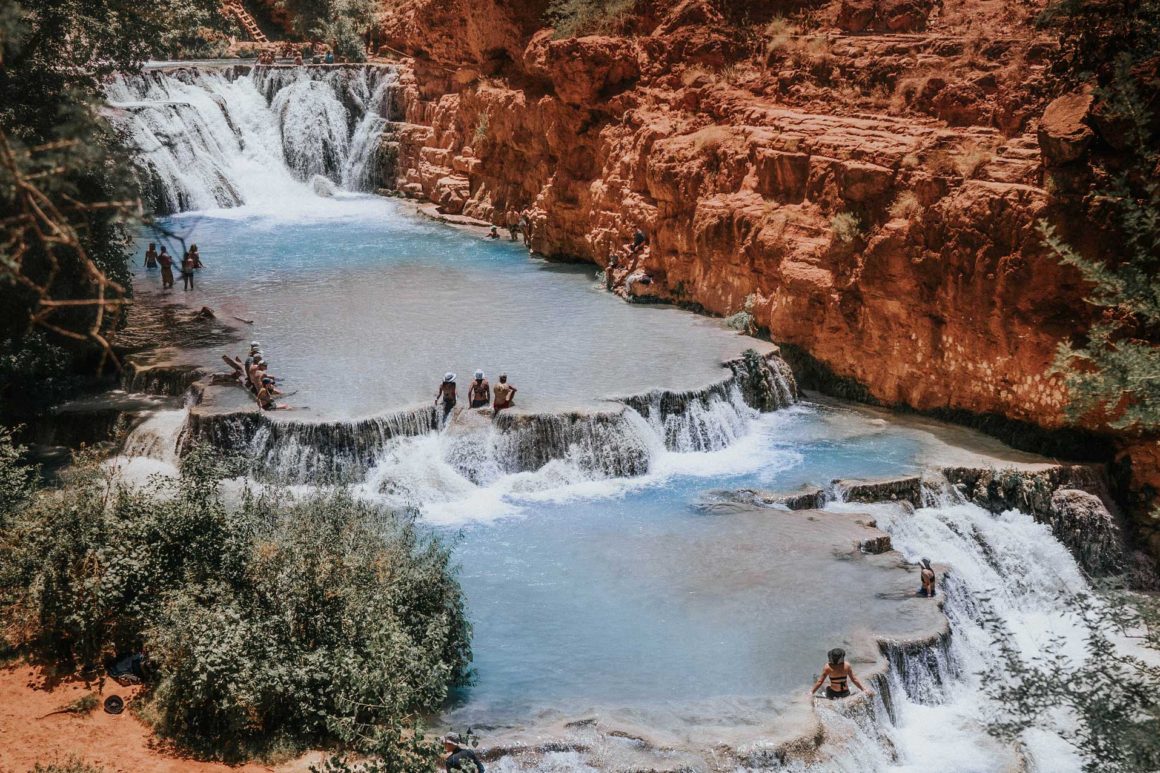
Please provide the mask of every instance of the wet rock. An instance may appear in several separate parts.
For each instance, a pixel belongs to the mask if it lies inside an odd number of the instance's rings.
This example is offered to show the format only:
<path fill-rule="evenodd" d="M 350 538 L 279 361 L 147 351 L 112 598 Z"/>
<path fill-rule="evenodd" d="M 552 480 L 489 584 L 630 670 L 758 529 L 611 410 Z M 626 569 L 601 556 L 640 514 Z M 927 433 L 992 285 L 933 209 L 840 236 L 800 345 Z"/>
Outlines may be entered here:
<path fill-rule="evenodd" d="M 1040 120 L 1037 136 L 1046 166 L 1059 166 L 1077 160 L 1084 154 L 1094 137 L 1094 133 L 1087 123 L 1094 99 L 1091 94 L 1073 93 L 1059 97 L 1050 103 Z"/>
<path fill-rule="evenodd" d="M 834 485 L 842 491 L 844 500 L 848 502 L 870 503 L 892 501 L 908 502 L 915 507 L 922 506 L 922 480 L 919 476 L 875 481 L 859 482 L 834 480 Z"/>
<path fill-rule="evenodd" d="M 1105 576 L 1120 573 L 1124 568 L 1124 558 L 1121 533 L 1117 522 L 1098 497 L 1087 492 L 1074 489 L 1058 489 L 1052 494 L 1049 522 L 1056 537 L 1069 548 L 1086 571 L 1094 576 Z"/>
<path fill-rule="evenodd" d="M 863 553 L 874 554 L 880 554 L 893 550 L 891 537 L 886 534 L 876 536 L 860 541 L 860 548 Z"/>

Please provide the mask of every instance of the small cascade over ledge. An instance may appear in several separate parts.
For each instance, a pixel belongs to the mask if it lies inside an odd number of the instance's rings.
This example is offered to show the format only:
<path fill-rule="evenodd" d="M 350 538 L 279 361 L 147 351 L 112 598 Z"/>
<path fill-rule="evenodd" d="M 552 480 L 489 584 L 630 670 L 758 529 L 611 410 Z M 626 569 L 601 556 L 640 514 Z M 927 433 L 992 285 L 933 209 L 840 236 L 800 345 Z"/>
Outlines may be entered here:
<path fill-rule="evenodd" d="M 760 412 L 785 408 L 797 400 L 797 388 L 790 371 L 777 354 L 754 354 L 727 363 L 729 375 L 703 389 L 678 392 L 659 391 L 609 402 L 609 408 L 555 413 L 505 412 L 494 420 L 482 414 L 466 414 L 441 432 L 442 456 L 460 475 L 475 484 L 487 484 L 500 476 L 537 470 L 554 461 L 567 462 L 586 475 L 603 478 L 640 476 L 648 472 L 651 461 L 659 451 L 692 452 L 723 449 L 747 431 L 747 423 Z M 426 435 L 440 429 L 440 417 L 434 406 L 426 405 L 352 422 L 307 422 L 275 418 L 251 409 L 225 410 L 210 405 L 192 408 L 180 441 L 184 450 L 199 442 L 251 460 L 255 475 L 291 482 L 323 482 L 360 479 L 403 439 Z"/>

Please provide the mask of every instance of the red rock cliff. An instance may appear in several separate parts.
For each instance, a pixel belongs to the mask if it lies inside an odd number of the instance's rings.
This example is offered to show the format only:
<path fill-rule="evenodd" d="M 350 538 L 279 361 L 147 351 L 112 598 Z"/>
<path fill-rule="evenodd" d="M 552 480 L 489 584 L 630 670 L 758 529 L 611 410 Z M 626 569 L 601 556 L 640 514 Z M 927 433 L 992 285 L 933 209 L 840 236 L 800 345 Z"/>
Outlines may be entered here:
<path fill-rule="evenodd" d="M 1083 119 L 1091 98 L 1073 94 L 1059 101 L 1044 71 L 1055 44 L 1033 27 L 1037 2 L 890 0 L 734 2 L 646 0 L 608 26 L 618 34 L 560 39 L 542 27 L 544 3 L 509 0 L 405 0 L 388 14 L 382 31 L 391 49 L 414 57 L 407 83 L 407 123 L 396 131 L 398 190 L 437 202 L 443 210 L 502 223 L 508 210 L 530 210 L 533 248 L 546 256 L 587 260 L 605 268 L 613 251 L 621 252 L 608 284 L 624 296 L 678 301 L 724 316 L 747 310 L 775 341 L 797 345 L 839 377 L 852 378 L 883 403 L 996 414 L 1051 429 L 1063 426 L 1064 391 L 1047 371 L 1059 340 L 1084 329 L 1089 314 L 1078 275 L 1045 252 L 1036 227 L 1041 219 L 1084 242 L 1080 195 L 1087 184 L 1084 154 L 1092 136 Z M 649 235 L 649 246 L 633 259 L 623 249 L 639 226 Z"/>

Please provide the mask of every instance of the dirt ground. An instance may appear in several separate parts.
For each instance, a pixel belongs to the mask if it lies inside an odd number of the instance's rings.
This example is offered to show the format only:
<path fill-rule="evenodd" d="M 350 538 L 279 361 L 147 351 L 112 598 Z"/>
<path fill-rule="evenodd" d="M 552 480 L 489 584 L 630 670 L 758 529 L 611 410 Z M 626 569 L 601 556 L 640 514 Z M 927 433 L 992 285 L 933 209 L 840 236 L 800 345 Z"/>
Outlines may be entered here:
<path fill-rule="evenodd" d="M 257 764 L 231 766 L 188 759 L 165 747 L 130 710 L 139 687 L 124 688 L 107 679 L 99 701 L 114 693 L 126 700 L 126 710 L 118 715 L 107 714 L 100 704 L 89 714 L 52 713 L 97 690 L 97 685 L 74 681 L 47 683 L 42 672 L 33 666 L 22 663 L 0 666 L 0 773 L 25 773 L 37 763 L 62 763 L 74 759 L 101 766 L 108 772 L 140 773 L 156 771 L 160 773 L 254 773 L 274 770 L 280 773 L 305 773 L 322 755 L 311 755 L 274 767 Z"/>

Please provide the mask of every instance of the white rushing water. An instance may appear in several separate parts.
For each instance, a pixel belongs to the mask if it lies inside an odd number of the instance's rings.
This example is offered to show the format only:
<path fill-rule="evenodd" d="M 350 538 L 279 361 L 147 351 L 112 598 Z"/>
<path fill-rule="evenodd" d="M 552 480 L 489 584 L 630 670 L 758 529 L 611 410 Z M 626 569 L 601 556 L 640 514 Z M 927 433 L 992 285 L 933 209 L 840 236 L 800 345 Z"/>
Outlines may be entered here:
<path fill-rule="evenodd" d="M 249 205 L 273 210 L 289 200 L 310 201 L 306 196 L 287 197 L 288 190 L 328 191 L 327 184 L 355 192 L 373 189 L 381 131 L 392 116 L 395 71 L 387 67 L 301 68 L 256 67 L 245 73 L 233 68 L 189 67 L 174 71 L 148 70 L 139 75 L 115 78 L 105 89 L 114 122 L 126 131 L 145 172 L 146 189 L 158 212 L 207 211 Z"/>

